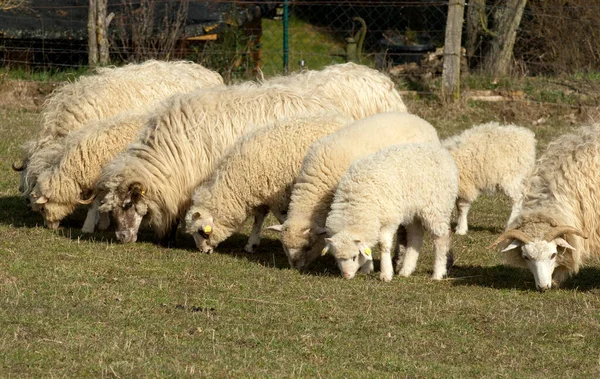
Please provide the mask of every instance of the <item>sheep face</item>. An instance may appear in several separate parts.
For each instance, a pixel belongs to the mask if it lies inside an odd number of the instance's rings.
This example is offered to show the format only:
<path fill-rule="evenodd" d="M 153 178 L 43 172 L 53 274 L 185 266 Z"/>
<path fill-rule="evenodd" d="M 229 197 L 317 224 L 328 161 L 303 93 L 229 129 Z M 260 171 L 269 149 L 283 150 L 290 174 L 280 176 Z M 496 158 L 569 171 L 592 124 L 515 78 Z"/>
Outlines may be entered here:
<path fill-rule="evenodd" d="M 116 228 L 116 238 L 122 243 L 136 242 L 137 236 L 143 217 L 148 213 L 148 207 L 144 198 L 146 192 L 143 186 L 137 183 L 130 185 L 127 192 L 121 196 L 116 196 L 115 203 L 112 208 L 113 216 L 115 220 Z M 109 197 L 108 194 L 102 202 L 106 202 Z M 106 212 L 105 208 L 101 206 L 101 212 Z"/>
<path fill-rule="evenodd" d="M 327 229 L 316 226 L 304 225 L 296 225 L 289 223 L 285 223 L 281 229 L 283 246 L 291 266 L 299 270 L 302 270 L 319 257 L 325 245 L 324 235 Z"/>
<path fill-rule="evenodd" d="M 212 253 L 217 244 L 214 241 L 211 237 L 214 227 L 214 219 L 205 211 L 194 211 L 186 217 L 187 230 L 193 237 L 197 248 L 201 251 L 208 254 Z"/>
<path fill-rule="evenodd" d="M 545 291 L 551 288 L 554 282 L 557 286 L 564 278 L 552 278 L 556 267 L 561 265 L 560 263 L 567 250 L 576 250 L 567 241 L 558 236 L 568 234 L 573 234 L 581 237 L 586 238 L 584 234 L 579 230 L 573 227 L 567 226 L 560 226 L 552 229 L 543 236 L 530 237 L 529 235 L 517 229 L 512 229 L 503 233 L 490 247 L 494 247 L 502 243 L 505 247 L 500 251 L 506 254 L 507 261 L 512 265 L 519 267 L 526 267 L 533 273 L 536 286 L 539 291 Z"/>
<path fill-rule="evenodd" d="M 330 238 L 325 238 L 326 245 L 321 254 L 331 253 L 336 259 L 339 268 L 345 279 L 352 279 L 359 269 L 367 268 L 367 270 L 362 270 L 368 272 L 372 270 L 372 259 L 371 249 L 365 243 L 349 234 L 341 231 Z"/>

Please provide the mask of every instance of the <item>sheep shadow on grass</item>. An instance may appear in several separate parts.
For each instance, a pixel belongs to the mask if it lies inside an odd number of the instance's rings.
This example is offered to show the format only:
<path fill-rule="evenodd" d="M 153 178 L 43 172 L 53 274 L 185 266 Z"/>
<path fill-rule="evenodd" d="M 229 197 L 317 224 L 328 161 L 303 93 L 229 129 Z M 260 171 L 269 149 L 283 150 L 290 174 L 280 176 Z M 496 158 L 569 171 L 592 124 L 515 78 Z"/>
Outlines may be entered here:
<path fill-rule="evenodd" d="M 44 222 L 40 214 L 31 211 L 28 207 L 23 197 L 19 196 L 2 196 L 0 199 L 0 224 L 7 225 L 11 225 L 16 228 L 31 228 L 43 226 Z"/>
<path fill-rule="evenodd" d="M 526 291 L 536 291 L 535 282 L 532 273 L 525 269 L 521 269 L 503 265 L 489 266 L 455 266 L 451 268 L 449 280 L 451 280 L 454 286 L 477 286 L 501 289 L 512 289 Z M 586 267 L 576 275 L 566 281 L 561 287 L 563 289 L 585 291 L 600 289 L 600 268 L 594 267 Z"/>

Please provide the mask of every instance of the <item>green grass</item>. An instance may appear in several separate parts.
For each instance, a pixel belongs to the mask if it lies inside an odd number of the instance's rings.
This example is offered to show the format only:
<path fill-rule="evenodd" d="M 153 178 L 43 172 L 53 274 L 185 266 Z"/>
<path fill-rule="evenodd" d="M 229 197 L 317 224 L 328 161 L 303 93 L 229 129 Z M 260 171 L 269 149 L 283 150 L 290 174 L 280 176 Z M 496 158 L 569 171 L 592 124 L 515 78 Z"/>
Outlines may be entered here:
<path fill-rule="evenodd" d="M 502 229 L 510 207 L 505 196 L 480 197 L 471 211 L 469 235 L 452 240 L 456 263 L 447 281 L 430 281 L 432 266 L 431 242 L 427 238 L 416 273 L 410 278 L 395 277 L 389 284 L 379 281 L 376 274 L 343 281 L 330 257 L 322 260 L 306 275 L 289 269 L 277 236 L 268 232 L 256 254 L 242 253 L 247 228 L 221 245 L 212 256 L 198 253 L 189 237 L 180 233 L 178 247 L 169 249 L 154 245 L 150 231 L 144 231 L 141 242 L 120 246 L 109 231 L 85 238 L 78 231 L 84 216 L 80 211 L 55 232 L 43 228 L 40 216 L 29 212 L 17 193 L 18 177 L 9 167 L 20 155 L 20 144 L 35 133 L 37 114 L 13 109 L 0 109 L 0 163 L 0 281 L 0 377 L 193 377 L 296 377 L 595 377 L 599 374 L 598 353 L 600 346 L 600 270 L 591 265 L 559 289 L 542 294 L 535 291 L 531 273 L 502 266 L 500 256 L 485 248 Z M 542 144 L 573 126 L 564 124 L 560 110 L 534 105 L 522 110 L 509 104 L 458 104 L 451 108 L 420 100 L 410 100 L 409 109 L 431 121 L 445 137 L 476 123 L 495 119 L 527 125 L 537 132 Z M 532 122 L 545 114 L 549 121 L 535 126 Z"/>
<path fill-rule="evenodd" d="M 289 20 L 289 68 L 291 72 L 300 70 L 299 61 L 304 60 L 306 68 L 317 70 L 329 64 L 346 62 L 342 56 L 344 52 L 344 44 L 327 34 L 320 31 L 320 29 L 292 16 Z M 263 53 L 263 63 L 262 70 L 265 76 L 281 75 L 283 71 L 283 25 L 281 20 L 275 20 L 263 19 L 262 23 L 263 29 L 262 43 Z"/>
<path fill-rule="evenodd" d="M 10 68 L 0 67 L 0 79 L 38 81 L 42 82 L 53 81 L 60 81 L 73 80 L 84 74 L 88 73 L 88 69 L 87 66 L 82 66 L 78 68 L 59 69 L 61 70 L 53 69 L 42 69 L 34 70 L 22 67 L 16 68 Z"/>

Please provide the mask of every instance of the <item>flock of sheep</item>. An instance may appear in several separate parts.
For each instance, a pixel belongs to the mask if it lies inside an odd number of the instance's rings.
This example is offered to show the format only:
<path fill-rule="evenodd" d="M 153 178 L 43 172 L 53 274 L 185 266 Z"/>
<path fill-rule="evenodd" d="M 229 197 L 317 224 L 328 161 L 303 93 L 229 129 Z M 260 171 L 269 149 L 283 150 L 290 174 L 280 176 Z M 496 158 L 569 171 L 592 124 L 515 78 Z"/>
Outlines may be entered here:
<path fill-rule="evenodd" d="M 545 153 L 535 161 L 535 135 L 526 128 L 492 122 L 476 126 L 441 142 L 433 125 L 408 112 L 391 79 L 376 70 L 351 63 L 328 66 L 320 71 L 308 71 L 261 81 L 226 86 L 218 74 L 192 62 L 148 62 L 104 69 L 59 87 L 44 104 L 39 135 L 24 144 L 23 162 L 12 166 L 21 173 L 20 190 L 33 211 L 41 213 L 48 228 L 55 228 L 82 203 L 90 205 L 82 230 L 85 234 L 109 227 L 112 214 L 119 242 L 136 242 L 139 227 L 145 222 L 166 245 L 172 242 L 180 221 L 201 251 L 209 253 L 253 215 L 254 222 L 245 250 L 251 253 L 259 244 L 263 221 L 270 211 L 281 223 L 268 227 L 281 233 L 281 240 L 291 266 L 301 270 L 324 254 L 333 254 L 344 277 L 351 279 L 358 270 L 369 274 L 373 269 L 372 247 L 380 247 L 380 280 L 391 281 L 394 272 L 407 277 L 414 272 L 426 229 L 434 238 L 433 280 L 444 278 L 453 262 L 451 247 L 451 217 L 454 207 L 458 208 L 457 234 L 467 234 L 469 207 L 482 191 L 501 190 L 514 202 L 506 231 L 491 245 L 503 251 L 508 264 L 529 268 L 540 291 L 558 285 L 579 269 L 600 245 L 600 220 L 597 215 L 600 162 L 600 126 L 583 127 L 550 143 Z"/>

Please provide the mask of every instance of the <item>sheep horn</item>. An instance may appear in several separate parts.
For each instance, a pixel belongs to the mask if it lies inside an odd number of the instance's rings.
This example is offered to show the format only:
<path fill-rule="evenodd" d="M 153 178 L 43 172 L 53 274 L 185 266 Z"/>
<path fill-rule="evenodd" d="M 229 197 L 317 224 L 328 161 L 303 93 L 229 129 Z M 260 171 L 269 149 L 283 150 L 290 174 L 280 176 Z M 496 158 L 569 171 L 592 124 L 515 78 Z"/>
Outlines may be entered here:
<path fill-rule="evenodd" d="M 77 203 L 78 202 L 80 204 L 85 204 L 83 205 L 89 204 L 93 202 L 97 195 L 96 193 L 93 193 L 91 197 L 87 199 L 78 199 Z"/>
<path fill-rule="evenodd" d="M 587 236 L 580 230 L 574 227 L 565 225 L 561 225 L 556 227 L 552 229 L 544 236 L 544 240 L 548 242 L 552 241 L 556 238 L 562 235 L 567 234 L 573 234 L 581 237 L 587 240 Z"/>
<path fill-rule="evenodd" d="M 501 242 L 507 239 L 516 239 L 521 241 L 526 244 L 532 242 L 532 238 L 525 233 L 519 230 L 515 229 L 511 229 L 506 231 L 499 236 L 488 248 L 489 249 L 494 248 Z"/>
<path fill-rule="evenodd" d="M 19 166 L 15 165 L 14 161 L 11 166 L 13 170 L 19 172 L 24 170 L 26 166 L 25 163 L 24 159 L 20 164 Z"/>

